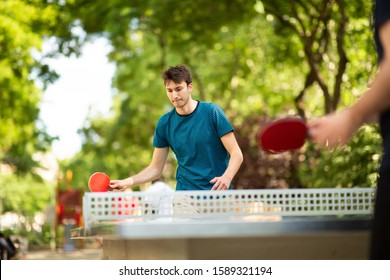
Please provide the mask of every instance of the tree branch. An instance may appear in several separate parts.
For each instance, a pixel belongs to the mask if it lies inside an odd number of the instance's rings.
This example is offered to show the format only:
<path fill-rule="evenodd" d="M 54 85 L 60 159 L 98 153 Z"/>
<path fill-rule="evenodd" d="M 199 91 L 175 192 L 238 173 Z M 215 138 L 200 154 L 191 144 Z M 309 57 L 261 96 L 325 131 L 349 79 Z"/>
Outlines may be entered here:
<path fill-rule="evenodd" d="M 336 41 L 337 43 L 337 50 L 339 57 L 338 70 L 335 81 L 334 87 L 334 91 L 332 106 L 333 111 L 337 109 L 340 100 L 341 92 L 342 78 L 344 73 L 346 69 L 346 65 L 348 61 L 345 50 L 344 45 L 344 37 L 346 25 L 348 20 L 346 15 L 344 1 L 342 0 L 335 0 L 339 6 L 341 15 L 341 19 L 339 23 L 339 28 L 337 31 Z"/>

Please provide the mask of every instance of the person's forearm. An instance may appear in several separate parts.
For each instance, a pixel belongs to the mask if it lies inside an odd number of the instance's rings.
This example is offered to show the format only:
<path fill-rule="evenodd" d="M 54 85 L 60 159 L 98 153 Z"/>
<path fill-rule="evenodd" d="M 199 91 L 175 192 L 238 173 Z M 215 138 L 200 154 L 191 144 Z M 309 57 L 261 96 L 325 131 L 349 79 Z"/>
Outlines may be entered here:
<path fill-rule="evenodd" d="M 369 90 L 351 107 L 353 121 L 358 125 L 362 125 L 364 123 L 368 123 L 374 119 L 378 119 L 379 115 L 390 108 L 390 20 L 380 27 L 379 32 L 380 41 L 384 50 L 384 56 L 379 66 L 379 70 L 374 79 Z"/>
<path fill-rule="evenodd" d="M 238 171 L 243 161 L 243 155 L 241 151 L 242 150 L 239 150 L 234 152 L 230 155 L 230 159 L 227 168 L 222 176 L 225 176 L 232 180 Z"/>
<path fill-rule="evenodd" d="M 149 182 L 160 177 L 161 176 L 161 172 L 157 169 L 152 167 L 153 166 L 149 166 L 140 172 L 126 179 L 125 179 L 128 184 L 128 186 L 134 186 Z"/>
<path fill-rule="evenodd" d="M 370 123 L 378 120 L 380 114 L 384 111 L 390 108 L 390 62 L 386 61 L 381 64 L 381 68 L 374 80 L 370 88 L 351 108 L 354 120 L 360 125 L 364 123 Z"/>
<path fill-rule="evenodd" d="M 110 191 L 123 191 L 130 187 L 131 187 L 152 181 L 154 179 L 156 179 L 161 176 L 162 172 L 162 168 L 158 168 L 158 166 L 154 165 L 150 165 L 139 173 L 122 180 L 111 180 L 110 183 Z"/>

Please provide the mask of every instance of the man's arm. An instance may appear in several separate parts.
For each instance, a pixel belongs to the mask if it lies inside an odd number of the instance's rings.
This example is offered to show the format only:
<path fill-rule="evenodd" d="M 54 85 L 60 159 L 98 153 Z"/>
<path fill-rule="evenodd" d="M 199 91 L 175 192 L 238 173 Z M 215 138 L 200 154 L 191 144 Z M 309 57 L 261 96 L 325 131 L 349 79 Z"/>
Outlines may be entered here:
<path fill-rule="evenodd" d="M 228 152 L 230 156 L 228 166 L 224 173 L 219 177 L 214 178 L 209 182 L 214 183 L 212 190 L 227 190 L 229 187 L 232 180 L 238 171 L 243 161 L 243 155 L 233 132 L 230 132 L 221 137 L 221 141 Z"/>
<path fill-rule="evenodd" d="M 169 149 L 168 147 L 164 148 L 155 148 L 153 154 L 152 160 L 149 166 L 144 169 L 140 172 L 128 178 L 121 180 L 110 180 L 110 190 L 115 191 L 124 191 L 128 187 L 129 187 L 149 182 L 160 177 L 162 174 L 165 163 L 168 155 Z"/>

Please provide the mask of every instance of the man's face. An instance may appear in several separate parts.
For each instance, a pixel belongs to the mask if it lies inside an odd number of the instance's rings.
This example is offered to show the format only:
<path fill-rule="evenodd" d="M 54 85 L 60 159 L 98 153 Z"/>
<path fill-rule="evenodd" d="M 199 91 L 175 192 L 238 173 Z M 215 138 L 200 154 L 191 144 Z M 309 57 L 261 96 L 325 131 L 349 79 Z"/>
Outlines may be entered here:
<path fill-rule="evenodd" d="M 185 81 L 183 81 L 180 83 L 175 83 L 174 81 L 170 80 L 166 83 L 166 89 L 167 95 L 171 102 L 174 106 L 176 108 L 181 108 L 185 106 L 188 102 L 190 99 L 192 88 L 192 83 L 191 83 L 187 85 Z"/>

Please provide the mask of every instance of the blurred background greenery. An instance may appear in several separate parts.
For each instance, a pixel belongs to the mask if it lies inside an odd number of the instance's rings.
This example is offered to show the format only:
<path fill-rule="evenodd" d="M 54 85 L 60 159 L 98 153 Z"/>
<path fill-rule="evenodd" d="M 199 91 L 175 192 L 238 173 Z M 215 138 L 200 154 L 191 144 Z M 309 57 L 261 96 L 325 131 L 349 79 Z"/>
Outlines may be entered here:
<path fill-rule="evenodd" d="M 290 115 L 311 119 L 346 107 L 359 97 L 376 71 L 376 54 L 373 43 L 371 21 L 372 0 L 194 0 L 2 0 L 0 6 L 0 209 L 3 216 L 14 212 L 19 222 L 6 227 L 4 221 L 0 229 L 23 234 L 28 232 L 31 244 L 47 244 L 50 237 L 49 223 L 36 214 L 55 211 L 57 190 L 69 188 L 88 192 L 87 179 L 94 171 L 104 171 L 112 178 L 123 178 L 148 166 L 152 153 L 152 139 L 155 125 L 160 115 L 171 109 L 169 101 L 166 97 L 160 75 L 167 66 L 184 63 L 192 68 L 194 83 L 194 98 L 220 104 L 235 127 L 236 136 L 246 158 L 233 183 L 236 189 L 291 188 L 375 187 L 376 173 L 381 154 L 380 136 L 376 125 L 364 126 L 345 149 L 329 152 L 320 150 L 308 143 L 299 151 L 275 155 L 266 154 L 259 149 L 257 141 L 258 132 L 267 121 L 278 117 Z M 58 80 L 58 74 L 44 62 L 46 57 L 78 56 L 86 43 L 101 37 L 106 38 L 112 48 L 107 58 L 115 65 L 115 73 L 112 81 L 113 105 L 108 115 L 88 117 L 79 132 L 83 148 L 72 157 L 57 162 L 54 179 L 48 180 L 42 174 L 47 166 L 42 163 L 58 136 L 48 134 L 45 124 L 39 117 L 40 106 L 46 87 Z M 166 181 L 173 186 L 176 166 L 174 155 L 170 154 L 164 174 Z M 51 40 L 54 49 L 40 56 L 44 42 Z"/>

